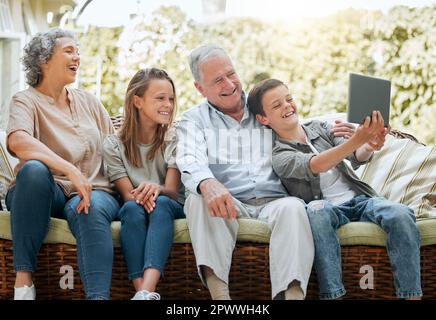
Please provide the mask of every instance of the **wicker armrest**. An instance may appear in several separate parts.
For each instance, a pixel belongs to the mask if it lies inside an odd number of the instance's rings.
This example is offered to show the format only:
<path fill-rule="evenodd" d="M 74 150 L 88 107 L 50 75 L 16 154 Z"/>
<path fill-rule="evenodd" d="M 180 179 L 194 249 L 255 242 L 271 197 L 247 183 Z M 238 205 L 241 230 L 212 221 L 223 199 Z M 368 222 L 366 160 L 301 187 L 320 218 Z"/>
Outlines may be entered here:
<path fill-rule="evenodd" d="M 118 130 L 121 126 L 123 122 L 124 118 L 123 115 L 116 115 L 118 116 L 114 116 L 110 117 L 110 118 L 115 129 L 116 130 Z"/>
<path fill-rule="evenodd" d="M 417 138 L 412 135 L 395 129 L 390 129 L 392 130 L 388 133 L 391 135 L 395 137 L 395 138 L 402 139 L 409 139 L 413 141 L 422 145 L 426 145 L 424 143 L 420 142 Z"/>

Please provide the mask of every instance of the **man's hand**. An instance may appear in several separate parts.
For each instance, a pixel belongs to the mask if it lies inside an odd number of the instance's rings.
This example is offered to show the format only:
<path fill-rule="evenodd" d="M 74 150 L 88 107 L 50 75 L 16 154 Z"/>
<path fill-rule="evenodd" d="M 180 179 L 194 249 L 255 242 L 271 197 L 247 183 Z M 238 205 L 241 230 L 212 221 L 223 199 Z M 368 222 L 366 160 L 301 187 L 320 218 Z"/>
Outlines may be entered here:
<path fill-rule="evenodd" d="M 341 121 L 343 120 L 337 119 L 339 120 L 335 120 L 335 126 L 331 129 L 331 133 L 333 133 L 335 137 L 343 137 L 346 139 L 350 138 L 354 133 L 355 132 L 355 128 L 353 124 L 346 122 Z"/>
<path fill-rule="evenodd" d="M 86 177 L 74 166 L 67 174 L 67 178 L 70 180 L 74 187 L 76 189 L 81 200 L 77 206 L 76 209 L 79 214 L 83 211 L 88 215 L 88 210 L 90 206 L 90 201 L 92 189 L 92 185 L 91 185 Z"/>
<path fill-rule="evenodd" d="M 233 199 L 229 191 L 225 187 L 225 186 L 215 179 L 206 179 L 200 183 L 200 190 L 207 204 L 209 210 L 209 214 L 214 217 L 220 217 L 230 219 L 235 219 L 237 215 L 237 210 L 234 204 Z"/>

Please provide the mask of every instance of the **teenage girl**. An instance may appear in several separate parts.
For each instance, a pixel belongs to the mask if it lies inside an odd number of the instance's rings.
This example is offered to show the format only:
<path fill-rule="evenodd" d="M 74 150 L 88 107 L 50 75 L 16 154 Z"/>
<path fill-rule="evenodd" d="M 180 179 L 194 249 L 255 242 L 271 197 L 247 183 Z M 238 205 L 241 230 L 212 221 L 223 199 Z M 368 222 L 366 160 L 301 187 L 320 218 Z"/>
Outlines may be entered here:
<path fill-rule="evenodd" d="M 124 202 L 120 210 L 121 227 L 120 238 L 121 247 L 128 269 L 129 279 L 133 281 L 136 293 L 132 300 L 160 300 L 160 296 L 156 291 L 157 284 L 162 275 L 173 241 L 173 220 L 185 217 L 182 204 L 183 198 L 179 196 L 180 173 L 171 154 L 175 141 L 167 143 L 168 130 L 172 123 L 176 105 L 176 96 L 174 83 L 165 71 L 155 68 L 138 71 L 131 80 L 127 88 L 124 111 L 124 122 L 118 133 L 107 137 L 104 143 L 104 156 L 110 181 L 114 183 Z"/>

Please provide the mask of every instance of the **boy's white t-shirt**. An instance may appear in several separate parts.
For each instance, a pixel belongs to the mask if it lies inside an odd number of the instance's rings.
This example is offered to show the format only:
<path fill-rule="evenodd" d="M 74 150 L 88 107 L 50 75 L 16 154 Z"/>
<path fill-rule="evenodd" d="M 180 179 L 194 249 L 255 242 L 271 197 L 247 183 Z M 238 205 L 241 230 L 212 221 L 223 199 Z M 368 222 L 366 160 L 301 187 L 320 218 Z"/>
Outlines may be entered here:
<path fill-rule="evenodd" d="M 320 186 L 322 194 L 324 199 L 336 205 L 341 204 L 353 198 L 356 194 L 349 186 L 347 182 L 344 178 L 340 171 L 335 167 L 326 172 L 320 173 Z M 311 149 L 315 154 L 319 154 L 318 150 L 306 139 L 306 142 Z"/>

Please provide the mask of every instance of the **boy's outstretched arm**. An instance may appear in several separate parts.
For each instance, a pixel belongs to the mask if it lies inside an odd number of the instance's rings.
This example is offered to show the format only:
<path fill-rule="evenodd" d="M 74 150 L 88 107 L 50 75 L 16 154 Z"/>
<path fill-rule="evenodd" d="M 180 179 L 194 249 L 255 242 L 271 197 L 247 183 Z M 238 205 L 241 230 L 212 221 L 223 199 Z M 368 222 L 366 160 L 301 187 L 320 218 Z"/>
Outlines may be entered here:
<path fill-rule="evenodd" d="M 342 144 L 325 151 L 311 158 L 309 163 L 309 167 L 313 174 L 316 174 L 327 171 L 334 167 L 343 160 L 350 154 L 356 150 L 356 158 L 360 161 L 368 159 L 371 155 L 375 146 L 379 146 L 378 138 L 374 141 L 374 137 L 384 129 L 383 124 L 383 118 L 379 112 L 373 112 L 372 117 L 373 118 L 367 117 L 364 123 L 358 127 L 352 137 Z"/>

